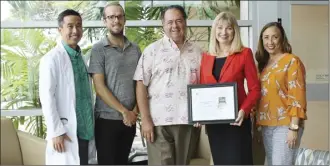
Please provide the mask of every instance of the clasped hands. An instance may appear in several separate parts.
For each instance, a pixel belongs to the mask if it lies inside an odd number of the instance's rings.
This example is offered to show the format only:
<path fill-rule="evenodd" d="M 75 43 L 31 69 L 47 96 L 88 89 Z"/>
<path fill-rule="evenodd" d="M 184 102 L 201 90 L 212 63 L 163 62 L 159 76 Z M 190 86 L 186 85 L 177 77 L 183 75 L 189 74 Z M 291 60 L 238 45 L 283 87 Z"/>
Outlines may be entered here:
<path fill-rule="evenodd" d="M 131 127 L 136 124 L 138 113 L 137 114 L 137 109 L 136 107 L 132 110 L 134 111 L 130 111 L 126 110 L 122 112 L 123 118 L 123 123 L 127 126 Z"/>

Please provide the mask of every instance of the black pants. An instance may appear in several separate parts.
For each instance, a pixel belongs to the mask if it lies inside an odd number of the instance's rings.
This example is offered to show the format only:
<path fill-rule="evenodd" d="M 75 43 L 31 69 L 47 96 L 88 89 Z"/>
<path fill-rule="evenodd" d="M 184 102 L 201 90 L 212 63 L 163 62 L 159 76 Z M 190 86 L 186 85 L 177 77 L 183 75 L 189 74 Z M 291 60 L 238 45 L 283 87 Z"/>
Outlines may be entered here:
<path fill-rule="evenodd" d="M 249 119 L 245 119 L 241 126 L 234 126 L 227 124 L 210 124 L 206 125 L 207 132 L 208 136 L 213 159 L 214 165 L 253 165 L 252 150 L 251 120 Z"/>
<path fill-rule="evenodd" d="M 129 127 L 125 126 L 122 120 L 110 120 L 99 118 L 97 118 L 95 122 L 95 140 L 97 153 L 98 165 L 128 165 L 128 159 L 136 131 L 136 126 Z"/>
<path fill-rule="evenodd" d="M 80 139 L 78 136 L 79 155 L 80 159 L 80 165 L 88 165 L 88 149 L 89 141 L 87 140 Z"/>

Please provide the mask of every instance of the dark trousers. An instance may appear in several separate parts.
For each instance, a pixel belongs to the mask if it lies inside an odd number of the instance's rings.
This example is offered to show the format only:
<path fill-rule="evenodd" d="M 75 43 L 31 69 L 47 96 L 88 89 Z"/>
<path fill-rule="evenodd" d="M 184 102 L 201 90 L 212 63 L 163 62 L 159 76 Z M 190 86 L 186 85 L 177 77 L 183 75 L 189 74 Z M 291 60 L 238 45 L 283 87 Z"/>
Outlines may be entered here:
<path fill-rule="evenodd" d="M 95 140 L 97 153 L 98 165 L 128 165 L 128 159 L 132 145 L 136 132 L 136 125 L 131 127 L 125 126 L 122 120 L 109 120 L 101 118 L 97 118 L 95 122 Z"/>
<path fill-rule="evenodd" d="M 253 165 L 252 150 L 251 120 L 249 119 L 245 119 L 241 126 L 234 126 L 227 124 L 207 124 L 206 127 L 213 159 L 214 165 Z"/>
<path fill-rule="evenodd" d="M 88 150 L 89 142 L 88 140 L 80 139 L 78 136 L 79 155 L 80 159 L 80 165 L 88 165 Z"/>

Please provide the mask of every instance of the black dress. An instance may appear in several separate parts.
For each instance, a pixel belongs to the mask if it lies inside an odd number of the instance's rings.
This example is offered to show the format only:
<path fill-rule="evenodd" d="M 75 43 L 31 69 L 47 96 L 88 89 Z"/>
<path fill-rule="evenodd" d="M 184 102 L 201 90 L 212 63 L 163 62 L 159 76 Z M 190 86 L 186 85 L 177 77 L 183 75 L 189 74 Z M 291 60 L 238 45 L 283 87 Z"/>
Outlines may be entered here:
<path fill-rule="evenodd" d="M 214 165 L 253 165 L 252 150 L 252 142 L 251 127 L 251 123 L 250 118 L 244 120 L 241 126 L 233 126 L 229 124 L 209 124 L 205 125 L 206 127 L 208 137 L 213 159 Z M 222 58 L 215 58 L 215 60 L 212 73 L 216 80 L 219 81 L 220 74 L 226 60 L 226 57 Z"/>

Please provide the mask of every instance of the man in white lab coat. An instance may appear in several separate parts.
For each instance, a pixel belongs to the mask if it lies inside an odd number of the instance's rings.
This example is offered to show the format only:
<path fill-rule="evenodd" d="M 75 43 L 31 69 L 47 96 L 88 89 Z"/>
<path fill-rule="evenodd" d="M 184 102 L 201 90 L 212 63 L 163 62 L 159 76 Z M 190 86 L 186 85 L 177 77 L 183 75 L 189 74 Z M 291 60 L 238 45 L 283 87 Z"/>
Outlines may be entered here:
<path fill-rule="evenodd" d="M 89 147 L 94 138 L 94 121 L 92 95 L 91 83 L 87 71 L 86 64 L 83 59 L 80 48 L 78 44 L 82 37 L 82 19 L 79 13 L 73 10 L 69 9 L 59 14 L 58 19 L 59 31 L 61 35 L 61 39 L 54 48 L 41 58 L 40 63 L 39 88 L 40 98 L 47 128 L 46 165 L 88 165 Z"/>

